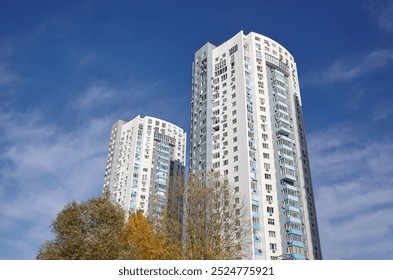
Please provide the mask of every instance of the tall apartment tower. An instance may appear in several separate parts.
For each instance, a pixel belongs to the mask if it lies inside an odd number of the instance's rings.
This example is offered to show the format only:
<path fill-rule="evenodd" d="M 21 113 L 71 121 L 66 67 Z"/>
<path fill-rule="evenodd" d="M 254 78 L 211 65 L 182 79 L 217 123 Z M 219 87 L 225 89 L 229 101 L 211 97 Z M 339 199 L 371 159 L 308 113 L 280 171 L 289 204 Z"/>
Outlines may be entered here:
<path fill-rule="evenodd" d="M 171 190 L 168 183 L 171 176 L 176 175 L 184 176 L 185 157 L 186 147 L 186 134 L 181 128 L 168 122 L 155 118 L 147 116 L 143 118 L 139 116 L 128 122 L 121 120 L 116 121 L 112 126 L 104 183 L 104 190 L 109 190 L 113 200 L 121 205 L 126 212 L 136 210 L 140 210 L 148 216 L 152 218 L 158 218 L 167 207 L 169 192 L 177 190 Z"/>
<path fill-rule="evenodd" d="M 229 40 L 218 46 L 207 43 L 195 53 L 193 65 L 190 144 L 190 168 L 203 174 L 211 169 L 216 170 L 232 184 L 237 192 L 244 197 L 249 214 L 248 218 L 253 227 L 252 233 L 243 247 L 247 259 L 322 259 L 321 251 L 305 135 L 299 86 L 296 64 L 293 57 L 283 46 L 269 38 L 253 32 L 246 35 L 241 31 Z"/>

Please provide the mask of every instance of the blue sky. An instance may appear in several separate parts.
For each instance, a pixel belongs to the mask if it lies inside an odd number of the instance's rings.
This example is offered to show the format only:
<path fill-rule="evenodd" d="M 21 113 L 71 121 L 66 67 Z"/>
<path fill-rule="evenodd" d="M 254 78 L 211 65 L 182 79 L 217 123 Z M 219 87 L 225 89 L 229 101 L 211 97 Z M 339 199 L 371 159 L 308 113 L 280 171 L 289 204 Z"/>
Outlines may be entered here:
<path fill-rule="evenodd" d="M 339 0 L 321 1 L 249 1 L 241 6 L 239 1 L 14 1 L 1 0 L 0 5 L 0 259 L 33 259 L 42 242 L 51 237 L 50 224 L 66 203 L 73 200 L 81 201 L 101 193 L 108 141 L 111 124 L 119 118 L 126 120 L 139 115 L 149 115 L 170 121 L 188 130 L 191 88 L 191 66 L 194 52 L 206 42 L 220 44 L 241 30 L 263 34 L 279 42 L 291 52 L 298 66 L 303 107 L 324 259 L 393 259 L 393 154 L 391 121 L 393 116 L 393 1 Z"/>

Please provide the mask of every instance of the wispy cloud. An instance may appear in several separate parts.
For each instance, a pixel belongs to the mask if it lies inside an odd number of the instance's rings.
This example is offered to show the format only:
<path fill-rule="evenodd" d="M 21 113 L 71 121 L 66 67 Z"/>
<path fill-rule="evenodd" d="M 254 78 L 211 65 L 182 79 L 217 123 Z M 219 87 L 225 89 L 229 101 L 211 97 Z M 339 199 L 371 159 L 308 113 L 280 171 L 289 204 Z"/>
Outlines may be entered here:
<path fill-rule="evenodd" d="M 10 84 L 10 83 L 15 81 L 18 79 L 18 75 L 14 72 L 7 68 L 5 66 L 0 64 L 0 87 L 3 86 Z"/>
<path fill-rule="evenodd" d="M 4 94 L 8 92 L 7 87 L 12 86 L 23 80 L 19 74 L 14 65 L 10 63 L 10 59 L 15 55 L 15 48 L 12 41 L 6 39 L 0 38 L 0 95 Z"/>
<path fill-rule="evenodd" d="M 385 1 L 368 1 L 365 6 L 366 10 L 370 11 L 369 12 L 375 20 L 377 25 L 382 29 L 389 32 L 393 32 L 393 2 L 389 0 Z"/>
<path fill-rule="evenodd" d="M 5 256 L 0 255 L 0 259 L 17 257 L 18 258 L 33 258 L 39 246 L 44 240 L 49 238 L 49 226 L 51 221 L 67 202 L 74 200 L 80 200 L 100 193 L 105 162 L 108 128 L 113 120 L 105 118 L 95 119 L 77 128 L 73 131 L 63 131 L 61 127 L 56 127 L 45 122 L 39 114 L 22 114 L 14 112 L 0 113 L 0 130 L 3 136 L 0 140 L 0 159 L 1 163 L 0 170 L 1 181 L 0 186 L 0 230 L 2 234 L 1 246 L 8 254 L 14 250 L 14 256 L 9 255 Z M 9 246 L 6 251 L 5 246 Z"/>
<path fill-rule="evenodd" d="M 71 128 L 55 121 L 51 122 L 51 116 L 47 116 L 41 111 L 26 113 L 6 110 L 0 106 L 0 172 L 0 246 L 0 259 L 11 258 L 32 259 L 43 241 L 50 238 L 50 223 L 67 202 L 74 200 L 83 200 L 101 193 L 109 134 L 112 123 L 119 118 L 130 119 L 139 114 L 156 116 L 171 121 L 167 116 L 177 117 L 170 110 L 179 101 L 164 97 L 165 90 L 161 83 L 139 83 L 128 89 L 114 88 L 103 82 L 89 85 L 66 104 L 65 112 L 72 118 L 77 125 Z"/>
<path fill-rule="evenodd" d="M 172 86 L 163 81 L 157 80 L 136 81 L 133 77 L 130 76 L 128 86 L 114 86 L 104 81 L 95 81 L 88 85 L 85 90 L 80 92 L 75 99 L 70 102 L 68 106 L 84 115 L 87 111 L 89 115 L 103 115 L 112 116 L 114 120 L 118 118 L 132 118 L 138 115 L 149 115 L 171 121 L 178 125 L 185 127 L 188 125 L 188 121 L 180 116 L 184 116 L 188 115 L 188 108 L 184 106 L 184 102 L 188 102 L 188 95 L 174 95 Z"/>
<path fill-rule="evenodd" d="M 81 108 L 85 108 L 93 106 L 98 104 L 102 104 L 102 102 L 106 102 L 112 100 L 110 99 L 115 100 L 119 97 L 116 91 L 109 87 L 101 85 L 93 84 L 95 85 L 90 86 L 82 96 L 80 96 L 79 100 L 78 98 L 75 105 Z"/>
<path fill-rule="evenodd" d="M 320 72 L 305 73 L 304 78 L 305 84 L 320 84 L 341 81 L 347 81 L 359 78 L 367 74 L 378 70 L 392 63 L 393 61 L 393 49 L 377 49 L 379 50 L 374 50 L 366 54 L 348 57 L 342 57 L 336 60 L 324 70 Z"/>
<path fill-rule="evenodd" d="M 393 100 L 384 100 L 384 102 L 379 104 L 378 104 L 376 109 L 373 113 L 372 116 L 372 120 L 377 121 L 385 120 L 389 118 L 393 113 L 393 109 L 392 111 L 393 105 Z"/>
<path fill-rule="evenodd" d="M 380 27 L 390 32 L 393 32 L 393 4 L 391 1 L 390 3 L 380 14 L 378 18 L 378 23 Z"/>
<path fill-rule="evenodd" d="M 393 161 L 393 148 L 388 138 L 369 140 L 360 127 L 356 127 L 346 124 L 334 125 L 328 129 L 311 134 L 309 144 L 314 182 L 316 191 L 318 214 L 325 258 L 339 258 L 344 259 L 373 257 L 388 259 L 393 256 L 393 248 L 390 238 L 393 225 L 392 217 L 393 213 L 393 190 L 390 186 L 393 182 L 393 165 L 389 164 Z"/>

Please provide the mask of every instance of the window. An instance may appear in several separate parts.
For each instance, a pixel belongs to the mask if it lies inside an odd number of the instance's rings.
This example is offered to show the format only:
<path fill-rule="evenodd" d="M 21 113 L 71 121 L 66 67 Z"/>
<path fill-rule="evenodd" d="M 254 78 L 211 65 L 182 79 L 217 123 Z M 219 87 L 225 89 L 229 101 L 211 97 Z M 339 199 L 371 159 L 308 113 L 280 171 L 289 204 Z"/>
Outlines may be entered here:
<path fill-rule="evenodd" d="M 269 179 L 270 181 L 271 177 L 271 174 L 269 174 L 265 173 L 265 177 L 264 175 L 265 179 Z"/>
<path fill-rule="evenodd" d="M 234 162 L 238 161 L 238 156 L 235 156 L 234 158 Z"/>
<path fill-rule="evenodd" d="M 233 148 L 233 152 L 237 152 L 238 151 L 238 147 L 236 146 L 234 147 Z"/>
<path fill-rule="evenodd" d="M 237 176 L 235 176 L 234 179 L 235 182 L 238 182 L 239 181 L 239 177 Z"/>
<path fill-rule="evenodd" d="M 269 154 L 267 153 L 263 153 L 263 158 L 268 159 L 269 159 Z"/>
<path fill-rule="evenodd" d="M 272 190 L 272 185 L 270 184 L 265 184 L 265 188 L 269 194 Z"/>
<path fill-rule="evenodd" d="M 237 172 L 238 170 L 238 166 L 234 166 L 234 172 Z"/>
<path fill-rule="evenodd" d="M 276 237 L 276 232 L 274 231 L 269 231 L 269 237 L 274 237 L 272 238 Z"/>
<path fill-rule="evenodd" d="M 238 45 L 236 43 L 236 45 L 229 49 L 229 55 L 231 55 L 235 53 L 238 49 Z"/>
<path fill-rule="evenodd" d="M 269 195 L 266 195 L 266 200 L 270 203 L 272 203 L 273 199 L 273 196 Z"/>
<path fill-rule="evenodd" d="M 275 223 L 274 219 L 270 218 L 268 218 L 268 224 L 270 225 L 274 225 Z"/>
<path fill-rule="evenodd" d="M 267 207 L 267 211 L 269 214 L 273 214 L 274 212 L 274 208 L 272 207 Z"/>
<path fill-rule="evenodd" d="M 269 244 L 270 246 L 271 251 L 272 250 L 276 250 L 277 249 L 277 245 L 275 243 L 271 243 Z"/>

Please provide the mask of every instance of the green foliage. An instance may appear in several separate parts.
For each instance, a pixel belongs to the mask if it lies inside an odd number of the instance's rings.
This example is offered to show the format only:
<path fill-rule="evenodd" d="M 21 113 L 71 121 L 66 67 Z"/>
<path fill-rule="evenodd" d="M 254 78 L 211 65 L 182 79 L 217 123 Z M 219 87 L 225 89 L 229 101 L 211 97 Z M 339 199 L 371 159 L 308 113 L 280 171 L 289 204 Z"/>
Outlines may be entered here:
<path fill-rule="evenodd" d="M 168 209 L 162 216 L 156 216 L 154 220 L 149 219 L 139 211 L 132 214 L 126 223 L 123 209 L 118 205 L 111 202 L 108 194 L 80 203 L 73 202 L 66 205 L 52 224 L 53 239 L 45 242 L 38 253 L 37 259 L 48 260 L 101 260 L 124 259 L 159 260 L 170 260 L 185 259 L 190 260 L 205 259 L 228 260 L 241 258 L 243 245 L 249 246 L 245 241 L 250 235 L 251 227 L 246 218 L 248 211 L 242 199 L 235 193 L 233 188 L 225 180 L 221 180 L 218 173 L 210 173 L 204 179 L 192 173 L 186 185 L 181 177 L 172 179 L 168 200 Z"/>
<path fill-rule="evenodd" d="M 91 199 L 85 202 L 79 203 L 74 202 L 67 204 L 64 208 L 58 215 L 56 219 L 52 224 L 52 231 L 55 235 L 54 239 L 45 242 L 38 253 L 37 259 L 46 260 L 53 260 L 57 259 L 68 260 L 98 260 L 123 259 L 130 249 L 126 244 L 121 242 L 121 237 L 124 224 L 124 211 L 117 205 L 113 204 L 110 200 L 108 194 L 101 197 Z"/>

